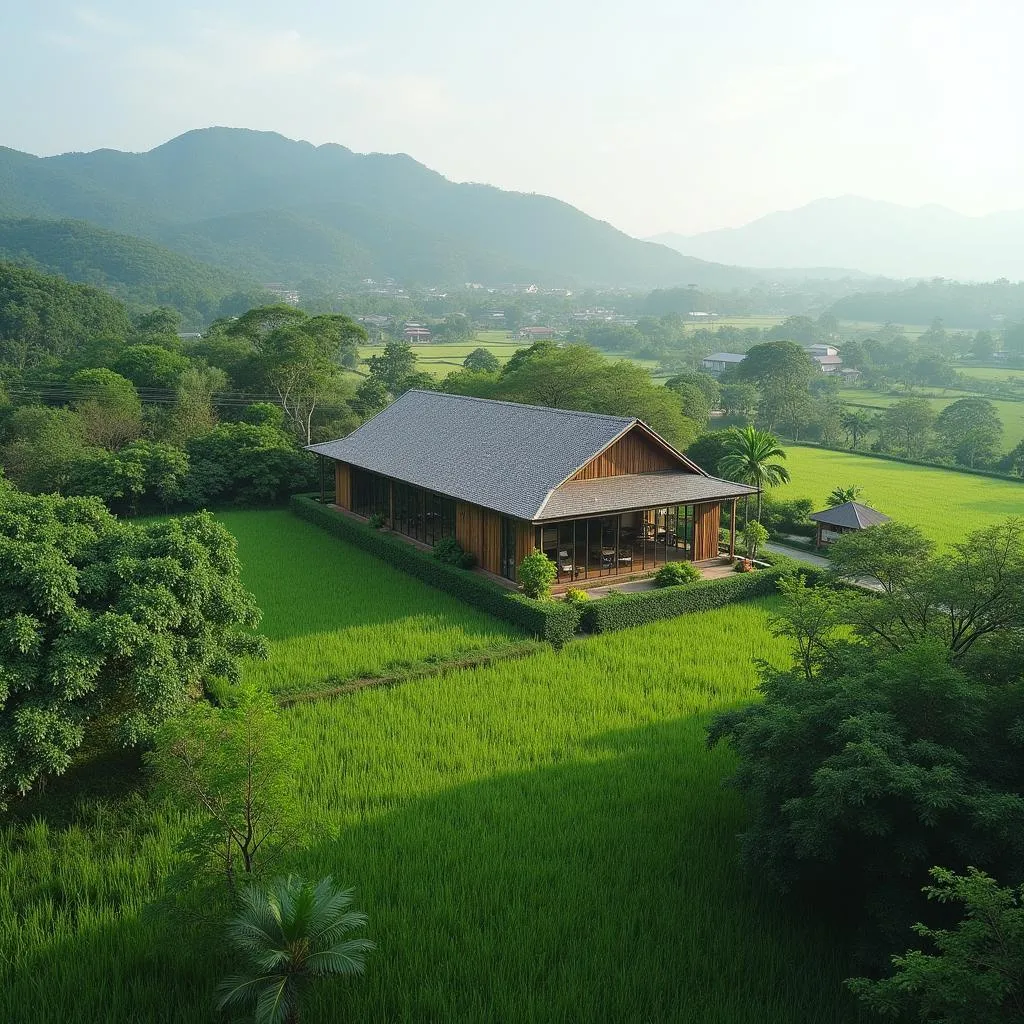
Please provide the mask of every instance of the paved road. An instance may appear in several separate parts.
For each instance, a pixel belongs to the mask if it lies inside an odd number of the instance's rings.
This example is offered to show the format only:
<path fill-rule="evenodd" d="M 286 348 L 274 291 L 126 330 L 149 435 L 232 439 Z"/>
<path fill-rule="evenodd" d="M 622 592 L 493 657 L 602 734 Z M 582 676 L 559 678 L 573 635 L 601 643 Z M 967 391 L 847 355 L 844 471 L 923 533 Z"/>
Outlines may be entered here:
<path fill-rule="evenodd" d="M 768 542 L 765 546 L 768 551 L 783 555 L 818 567 L 825 568 L 829 567 L 829 561 L 821 556 L 802 549 L 774 542 Z"/>
<path fill-rule="evenodd" d="M 827 568 L 830 564 L 828 559 L 816 554 L 797 548 L 774 542 L 769 542 L 765 545 L 768 550 L 820 568 Z M 855 585 L 867 590 L 881 591 L 882 587 L 878 580 L 868 577 L 850 581 Z"/>

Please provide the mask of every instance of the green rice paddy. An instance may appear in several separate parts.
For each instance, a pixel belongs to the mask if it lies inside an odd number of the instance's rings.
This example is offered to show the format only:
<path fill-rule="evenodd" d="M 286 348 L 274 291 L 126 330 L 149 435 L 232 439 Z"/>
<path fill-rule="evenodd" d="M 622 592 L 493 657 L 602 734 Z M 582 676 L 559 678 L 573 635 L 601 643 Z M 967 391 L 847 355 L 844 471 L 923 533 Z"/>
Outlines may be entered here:
<path fill-rule="evenodd" d="M 1024 402 L 1011 400 L 991 399 L 1003 426 L 1003 448 L 1009 451 L 1024 439 Z M 883 411 L 908 396 L 875 393 L 865 389 L 842 389 L 838 394 L 844 405 L 861 407 L 870 410 Z M 984 397 L 971 392 L 950 391 L 948 396 L 926 398 L 937 415 L 945 408 L 962 397 Z"/>
<path fill-rule="evenodd" d="M 385 674 L 424 660 L 436 660 L 508 645 L 521 638 L 510 626 L 418 581 L 284 511 L 224 513 L 219 517 L 237 538 L 245 585 L 254 593 L 264 614 L 261 630 L 271 642 L 269 659 L 246 664 L 245 677 L 281 694 L 320 688 L 326 682 Z"/>
<path fill-rule="evenodd" d="M 741 801 L 721 784 L 733 762 L 728 749 L 705 750 L 704 730 L 711 713 L 754 697 L 755 657 L 784 663 L 787 646 L 770 631 L 771 602 L 761 601 L 570 643 L 566 648 L 479 669 L 450 671 L 403 686 L 287 709 L 283 714 L 300 747 L 294 784 L 311 836 L 292 853 L 290 868 L 354 884 L 378 948 L 364 978 L 324 986 L 311 1002 L 306 1022 L 685 1022 L 695 1024 L 837 1024 L 857 1018 L 840 982 L 852 969 L 836 937 L 758 886 L 737 864 L 736 835 L 745 819 Z M 83 801 L 73 819 L 8 825 L 0 834 L 0 1020 L 29 1024 L 124 1020 L 173 1024 L 213 1020 L 211 989 L 228 966 L 217 934 L 149 908 L 174 858 L 183 822 L 137 796 Z M 404 595 L 380 564 L 367 576 L 341 542 L 317 531 L 309 539 L 324 586 L 309 586 L 301 522 L 272 514 L 242 513 L 223 517 L 239 537 L 248 580 L 261 596 L 275 652 L 291 651 L 312 623 L 328 635 L 332 613 L 344 615 L 336 664 L 349 675 L 361 654 L 346 630 L 354 627 L 348 598 L 323 611 L 339 568 L 360 579 L 350 598 L 372 603 L 374 589 L 387 591 L 374 626 L 391 630 L 398 651 L 414 648 L 425 628 L 439 648 L 445 643 L 420 614 L 406 615 Z"/>
<path fill-rule="evenodd" d="M 1024 483 L 908 464 L 865 456 L 791 445 L 786 447 L 788 468 L 793 482 L 772 490 L 772 494 L 784 499 L 808 497 L 819 507 L 824 507 L 825 498 L 835 487 L 856 485 L 863 488 L 863 501 L 895 519 L 918 526 L 939 544 L 954 543 L 973 530 L 1001 522 L 1010 516 L 1024 515 Z"/>

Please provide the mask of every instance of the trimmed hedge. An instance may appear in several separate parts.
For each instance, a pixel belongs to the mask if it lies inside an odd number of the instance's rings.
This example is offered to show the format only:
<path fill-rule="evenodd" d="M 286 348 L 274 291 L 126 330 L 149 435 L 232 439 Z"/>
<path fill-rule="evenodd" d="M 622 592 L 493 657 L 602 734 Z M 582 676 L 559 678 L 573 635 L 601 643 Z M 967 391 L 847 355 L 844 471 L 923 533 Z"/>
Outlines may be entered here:
<path fill-rule="evenodd" d="M 582 618 L 582 627 L 585 632 L 597 634 L 621 630 L 680 615 L 713 610 L 733 603 L 771 595 L 776 592 L 778 579 L 786 570 L 773 567 L 716 580 L 707 580 L 687 585 L 632 593 L 611 594 L 585 607 Z"/>
<path fill-rule="evenodd" d="M 580 611 L 574 604 L 561 601 L 537 601 L 505 589 L 477 574 L 441 562 L 397 536 L 388 532 L 374 530 L 364 523 L 326 507 L 307 495 L 294 495 L 289 503 L 292 512 L 347 542 L 365 550 L 391 565 L 494 616 L 510 623 L 529 635 L 541 638 L 559 648 L 579 631 Z"/>

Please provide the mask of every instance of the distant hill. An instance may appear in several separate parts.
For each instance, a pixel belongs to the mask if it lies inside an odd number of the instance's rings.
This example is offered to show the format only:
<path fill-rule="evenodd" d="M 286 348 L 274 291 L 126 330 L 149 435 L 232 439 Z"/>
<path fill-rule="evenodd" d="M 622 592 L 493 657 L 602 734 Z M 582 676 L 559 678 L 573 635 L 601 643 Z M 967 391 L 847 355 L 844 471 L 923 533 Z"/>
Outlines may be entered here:
<path fill-rule="evenodd" d="M 223 313 L 238 312 L 265 296 L 254 281 L 184 256 L 149 241 L 95 227 L 83 221 L 12 218 L 0 220 L 0 259 L 99 288 L 136 307 L 168 305 L 181 312 L 185 327 L 201 326 Z"/>
<path fill-rule="evenodd" d="M 781 267 L 855 267 L 864 272 L 902 278 L 939 277 L 968 280 L 1024 279 L 1024 211 L 1011 211 L 973 218 L 936 205 L 909 207 L 851 196 L 818 200 L 797 209 L 772 213 L 743 226 L 687 236 L 670 234 L 656 236 L 657 240 L 690 256 L 758 268 Z"/>
<path fill-rule="evenodd" d="M 344 284 L 366 277 L 393 277 L 404 282 L 449 285 L 475 281 L 486 284 L 608 285 L 627 287 L 658 287 L 689 284 L 720 289 L 749 287 L 759 276 L 743 269 L 712 264 L 630 236 L 555 199 L 479 185 L 454 183 L 405 155 L 357 154 L 339 145 L 314 146 L 271 133 L 219 127 L 189 132 L 144 154 L 104 150 L 42 158 L 0 148 L 0 217 L 76 218 L 124 233 L 141 236 L 244 275 L 295 284 L 305 279 Z"/>

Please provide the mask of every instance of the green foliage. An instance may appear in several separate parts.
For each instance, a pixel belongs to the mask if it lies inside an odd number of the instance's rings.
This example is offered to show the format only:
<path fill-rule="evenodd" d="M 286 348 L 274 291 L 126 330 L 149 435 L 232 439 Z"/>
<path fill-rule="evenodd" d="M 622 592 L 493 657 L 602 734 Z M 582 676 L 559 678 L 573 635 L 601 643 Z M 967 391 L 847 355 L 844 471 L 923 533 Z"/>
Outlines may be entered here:
<path fill-rule="evenodd" d="M 184 842 L 191 874 L 208 871 L 223 875 L 231 892 L 253 881 L 281 851 L 282 846 L 294 838 L 299 823 L 291 776 L 297 752 L 293 744 L 286 739 L 275 700 L 265 692 L 250 686 L 231 691 L 225 706 L 215 707 L 203 701 L 164 722 L 155 733 L 153 749 L 145 755 L 159 795 L 179 805 L 194 821 Z"/>
<path fill-rule="evenodd" d="M 564 602 L 537 601 L 507 590 L 477 574 L 469 573 L 441 563 L 395 536 L 374 531 L 367 526 L 330 510 L 304 495 L 291 498 L 291 508 L 300 516 L 437 588 L 454 595 L 473 607 L 511 623 L 525 633 L 546 640 L 558 648 L 572 638 L 579 626 L 579 610 Z"/>
<path fill-rule="evenodd" d="M 935 421 L 935 428 L 946 448 L 954 454 L 957 462 L 970 468 L 991 463 L 998 453 L 1003 434 L 1003 426 L 994 404 L 987 399 L 978 397 L 961 398 L 945 407 Z"/>
<path fill-rule="evenodd" d="M 684 454 L 709 474 L 715 476 L 720 475 L 719 465 L 721 460 L 727 453 L 727 433 L 723 431 L 713 431 L 701 435 L 689 445 Z"/>
<path fill-rule="evenodd" d="M 294 493 L 311 488 L 315 482 L 315 466 L 307 454 L 296 449 L 289 438 L 276 428 L 245 423 L 224 423 L 193 439 L 186 445 L 191 468 L 183 489 L 182 500 L 193 507 L 212 506 L 258 507 L 281 503 Z"/>
<path fill-rule="evenodd" d="M 473 372 L 480 373 L 497 373 L 501 368 L 501 363 L 491 351 L 478 346 L 463 359 L 463 367 Z"/>
<path fill-rule="evenodd" d="M 787 457 L 786 452 L 779 446 L 777 438 L 770 433 L 751 426 L 741 428 L 730 428 L 725 439 L 725 453 L 720 459 L 718 465 L 719 472 L 728 479 L 758 487 L 757 518 L 761 515 L 761 491 L 766 487 L 773 487 L 790 482 L 790 474 L 782 463 Z"/>
<path fill-rule="evenodd" d="M 852 979 L 848 984 L 867 1006 L 883 1017 L 901 1016 L 935 1024 L 1010 1024 L 1024 1020 L 1024 886 L 1001 888 L 993 878 L 972 867 L 963 876 L 942 868 L 933 868 L 930 872 L 936 884 L 925 888 L 928 898 L 944 904 L 960 904 L 964 914 L 955 929 L 934 929 L 919 923 L 914 926 L 915 934 L 928 941 L 932 953 L 916 949 L 892 958 L 893 976 L 882 980 Z"/>
<path fill-rule="evenodd" d="M 756 558 L 758 551 L 767 542 L 769 535 L 767 530 L 757 519 L 746 522 L 742 535 L 748 558 Z"/>
<path fill-rule="evenodd" d="M 628 593 L 614 593 L 590 603 L 583 612 L 582 627 L 586 633 L 606 633 L 643 625 L 663 619 L 721 608 L 732 603 L 773 595 L 782 572 L 773 568 L 717 580 L 704 580 L 684 586 Z"/>
<path fill-rule="evenodd" d="M 376 946 L 368 939 L 347 937 L 366 926 L 366 915 L 351 909 L 354 891 L 337 889 L 330 875 L 314 883 L 290 876 L 273 880 L 266 889 L 252 888 L 243 895 L 241 910 L 230 926 L 228 936 L 244 964 L 246 972 L 226 978 L 218 988 L 217 1009 L 224 1010 L 239 1007 L 254 1010 L 254 1024 L 297 1024 L 304 995 L 315 979 L 362 974 L 367 956 Z"/>
<path fill-rule="evenodd" d="M 659 568 L 654 577 L 657 587 L 665 587 L 683 585 L 697 582 L 702 579 L 700 571 L 692 562 L 674 561 L 665 564 Z"/>
<path fill-rule="evenodd" d="M 466 553 L 454 537 L 443 537 L 433 545 L 431 552 L 432 556 L 439 561 L 446 564 L 456 566 L 462 565 L 463 558 Z"/>
<path fill-rule="evenodd" d="M 814 362 L 798 343 L 790 340 L 780 340 L 756 345 L 749 349 L 744 360 L 739 364 L 734 372 L 737 382 L 755 383 L 759 388 L 780 391 L 805 390 L 816 371 Z"/>
<path fill-rule="evenodd" d="M 811 595 L 790 580 L 782 585 L 789 600 L 775 630 L 795 640 L 800 660 L 793 670 L 762 670 L 762 703 L 721 716 L 711 728 L 711 743 L 727 738 L 740 759 L 733 782 L 747 798 L 752 818 L 741 842 L 745 863 L 774 882 L 837 897 L 868 924 L 868 944 L 907 925 L 921 876 L 934 863 L 956 863 L 967 857 L 984 869 L 1015 879 L 1024 855 L 1024 680 L 1024 652 L 1018 640 L 1024 617 L 1021 595 L 1024 549 L 1019 528 L 1010 523 L 997 534 L 977 533 L 950 554 L 930 558 L 919 536 L 878 526 L 858 536 L 859 549 L 841 550 L 840 576 L 878 575 L 887 586 L 880 595 L 849 591 L 842 599 Z"/>
<path fill-rule="evenodd" d="M 100 448 L 88 449 L 79 456 L 70 469 L 66 490 L 69 495 L 100 497 L 112 510 L 136 514 L 147 509 L 167 510 L 181 499 L 189 470 L 189 459 L 184 451 L 166 443 L 140 440 L 132 442 L 113 453 Z"/>
<path fill-rule="evenodd" d="M 170 306 L 181 316 L 190 331 L 204 325 L 217 316 L 235 311 L 225 309 L 225 301 L 244 287 L 254 300 L 262 292 L 243 269 L 236 275 L 140 238 L 103 229 L 83 220 L 19 219 L 0 219 L 0 260 L 5 259 L 107 292 L 132 307 Z M 80 215 L 95 221 L 95 210 L 83 210 Z"/>
<path fill-rule="evenodd" d="M 142 405 L 134 385 L 120 374 L 106 368 L 91 368 L 77 371 L 68 381 L 68 391 L 73 400 L 73 406 L 82 421 L 84 436 L 88 443 L 113 450 L 138 437 L 142 428 Z"/>
<path fill-rule="evenodd" d="M 116 520 L 98 500 L 27 496 L 8 488 L 0 490 L 0 645 L 0 799 L 26 792 L 45 776 L 64 774 L 82 743 L 108 731 L 122 744 L 134 745 L 148 738 L 165 718 L 180 711 L 214 676 L 237 677 L 239 658 L 262 651 L 260 640 L 252 632 L 260 615 L 241 583 L 233 538 L 207 514 L 140 526 Z"/>
<path fill-rule="evenodd" d="M 567 603 L 576 605 L 587 604 L 591 599 L 589 594 L 584 588 L 568 587 L 564 593 L 564 599 Z"/>
<path fill-rule="evenodd" d="M 121 345 L 131 332 L 131 323 L 126 310 L 120 303 L 96 289 L 18 267 L 11 263 L 0 262 L 0 362 L 19 371 L 31 371 L 57 361 L 69 359 L 96 339 L 107 339 Z"/>
<path fill-rule="evenodd" d="M 517 570 L 518 579 L 524 593 L 527 597 L 535 599 L 543 599 L 549 597 L 551 589 L 557 575 L 557 567 L 542 551 L 534 550 L 521 560 Z"/>
<path fill-rule="evenodd" d="M 815 537 L 815 524 L 808 517 L 815 509 L 814 502 L 808 498 L 796 498 L 785 500 L 778 499 L 769 494 L 764 496 L 760 521 L 768 530 L 770 534 L 791 534 L 799 536 Z"/>
<path fill-rule="evenodd" d="M 373 513 L 368 519 L 368 524 L 372 529 L 379 530 L 383 528 L 386 524 L 386 520 L 384 515 L 380 513 Z"/>
<path fill-rule="evenodd" d="M 158 390 L 173 390 L 177 385 L 182 375 L 190 367 L 190 361 L 186 356 L 158 345 L 146 344 L 138 344 L 125 348 L 118 357 L 112 368 L 144 392 Z"/>
<path fill-rule="evenodd" d="M 847 487 L 837 486 L 830 492 L 826 499 L 828 507 L 833 508 L 850 502 L 857 501 L 863 496 L 863 491 L 861 487 L 856 485 L 852 485 Z"/>
<path fill-rule="evenodd" d="M 932 428 L 936 420 L 936 415 L 929 402 L 922 398 L 907 398 L 895 403 L 886 410 L 882 419 L 881 432 L 882 443 L 889 448 L 910 458 L 920 457 L 926 449 L 930 440 Z"/>
<path fill-rule="evenodd" d="M 68 486 L 77 464 L 85 452 L 84 426 L 80 417 L 68 409 L 33 405 L 16 408 L 7 416 L 4 426 L 4 442 L 0 450 L 0 458 L 6 475 L 22 489 L 34 493 L 64 492 Z"/>

